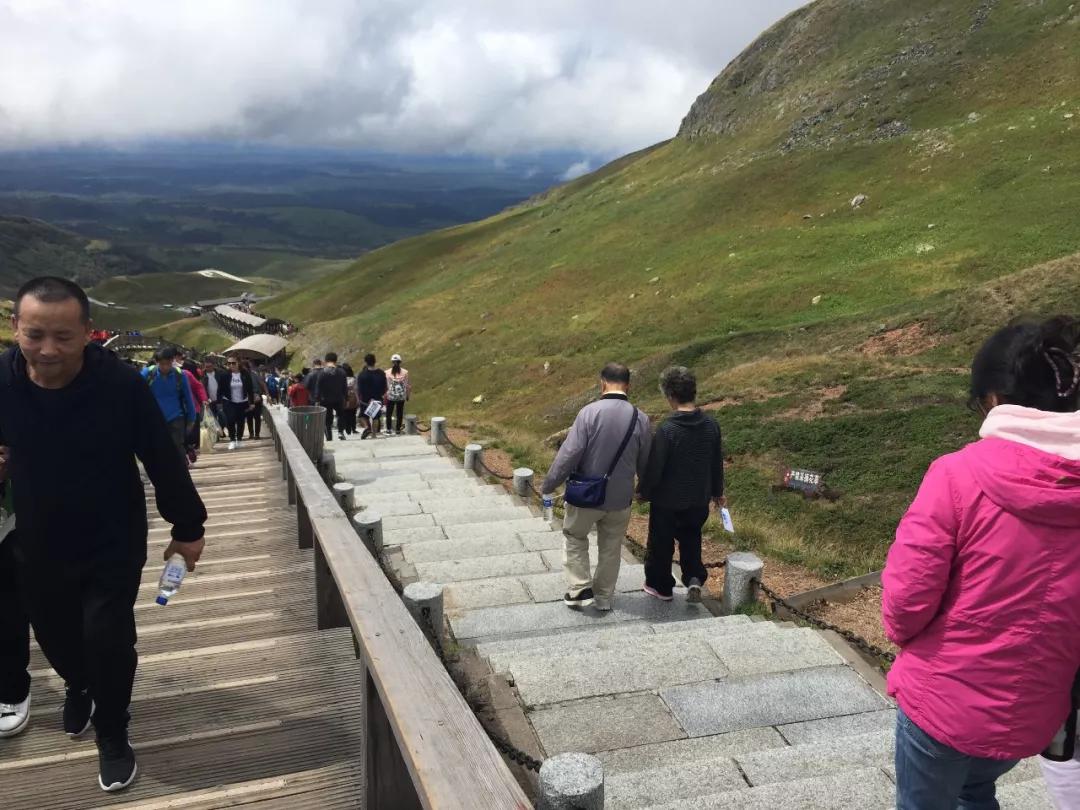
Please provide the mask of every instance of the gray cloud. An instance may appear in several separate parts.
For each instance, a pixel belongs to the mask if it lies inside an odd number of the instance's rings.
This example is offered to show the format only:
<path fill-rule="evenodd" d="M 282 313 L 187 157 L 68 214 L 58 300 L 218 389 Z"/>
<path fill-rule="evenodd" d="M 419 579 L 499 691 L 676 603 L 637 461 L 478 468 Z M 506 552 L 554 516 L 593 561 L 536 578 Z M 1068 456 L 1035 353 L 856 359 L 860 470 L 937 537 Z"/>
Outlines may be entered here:
<path fill-rule="evenodd" d="M 174 139 L 245 139 L 284 144 L 323 144 L 398 151 L 467 152 L 495 155 L 563 149 L 610 155 L 639 148 L 673 135 L 690 104 L 727 62 L 772 22 L 803 4 L 803 0 L 677 0 L 661 5 L 643 0 L 529 0 L 183 0 L 0 0 L 0 147 Z"/>

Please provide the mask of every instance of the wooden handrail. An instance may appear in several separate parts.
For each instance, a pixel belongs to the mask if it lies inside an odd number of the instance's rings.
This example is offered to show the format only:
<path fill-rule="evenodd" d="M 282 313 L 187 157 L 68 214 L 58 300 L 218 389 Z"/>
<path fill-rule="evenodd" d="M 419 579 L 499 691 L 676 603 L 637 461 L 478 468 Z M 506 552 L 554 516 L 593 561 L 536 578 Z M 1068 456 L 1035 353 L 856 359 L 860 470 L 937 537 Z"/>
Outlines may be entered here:
<path fill-rule="evenodd" d="M 367 671 L 366 764 L 367 808 L 391 808 L 526 810 L 532 806 L 426 638 L 363 543 L 288 425 L 285 409 L 265 409 L 291 490 L 295 492 L 301 538 L 310 531 L 316 552 L 316 581 L 333 586 L 334 593 L 318 594 L 320 603 L 335 606 L 350 626 Z"/>

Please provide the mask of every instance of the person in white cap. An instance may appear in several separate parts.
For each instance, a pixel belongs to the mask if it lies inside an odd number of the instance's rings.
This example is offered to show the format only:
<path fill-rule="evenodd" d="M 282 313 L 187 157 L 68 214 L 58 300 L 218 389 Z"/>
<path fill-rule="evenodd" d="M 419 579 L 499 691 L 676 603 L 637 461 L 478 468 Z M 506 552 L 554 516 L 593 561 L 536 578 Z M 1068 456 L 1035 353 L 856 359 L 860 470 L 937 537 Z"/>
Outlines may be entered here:
<path fill-rule="evenodd" d="M 394 354 L 391 359 L 392 363 L 391 369 L 386 372 L 387 386 L 386 401 L 386 432 L 391 435 L 395 430 L 399 434 L 403 433 L 404 408 L 411 395 L 411 383 L 408 371 L 402 367 L 402 358 L 400 354 Z M 392 426 L 396 415 L 396 428 Z"/>

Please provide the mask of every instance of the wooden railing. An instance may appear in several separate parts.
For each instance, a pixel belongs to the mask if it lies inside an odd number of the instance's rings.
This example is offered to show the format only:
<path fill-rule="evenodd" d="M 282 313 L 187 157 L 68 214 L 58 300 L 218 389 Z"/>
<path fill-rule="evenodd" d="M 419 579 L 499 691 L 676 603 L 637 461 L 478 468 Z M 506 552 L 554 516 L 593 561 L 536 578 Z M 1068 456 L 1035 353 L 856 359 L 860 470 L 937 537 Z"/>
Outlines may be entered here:
<path fill-rule="evenodd" d="M 366 671 L 365 754 L 366 805 L 370 810 L 397 809 L 526 810 L 532 806 L 422 632 L 363 543 L 290 428 L 285 409 L 266 408 L 266 420 L 272 429 L 284 479 L 288 481 L 290 498 L 297 506 L 299 547 L 314 549 L 317 610 L 319 629 L 350 626 Z"/>

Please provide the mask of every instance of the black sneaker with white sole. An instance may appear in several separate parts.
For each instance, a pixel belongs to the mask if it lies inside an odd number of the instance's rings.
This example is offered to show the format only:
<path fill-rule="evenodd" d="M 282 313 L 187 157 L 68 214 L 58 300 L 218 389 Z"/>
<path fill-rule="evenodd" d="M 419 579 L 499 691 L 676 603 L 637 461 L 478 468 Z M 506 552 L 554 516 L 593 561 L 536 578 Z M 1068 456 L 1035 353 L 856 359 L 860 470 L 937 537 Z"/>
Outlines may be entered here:
<path fill-rule="evenodd" d="M 594 603 L 594 591 L 590 588 L 586 588 L 573 597 L 570 593 L 566 593 L 563 598 L 564 604 L 570 607 L 586 607 Z"/>
<path fill-rule="evenodd" d="M 133 783 L 137 775 L 138 769 L 135 754 L 125 733 L 98 737 L 97 744 L 99 755 L 99 786 L 106 792 L 117 792 L 125 789 Z"/>
<path fill-rule="evenodd" d="M 72 739 L 78 738 L 88 730 L 91 724 L 95 706 L 87 690 L 79 691 L 67 688 L 63 712 L 63 724 L 64 732 Z"/>

